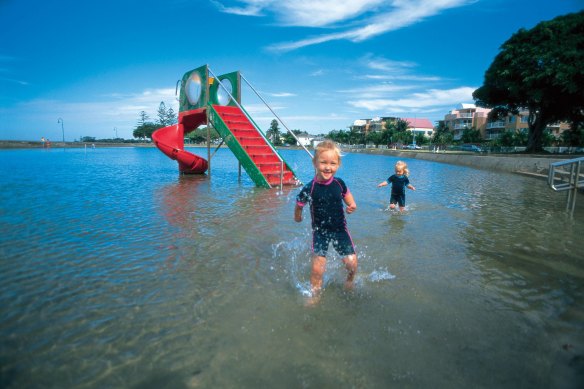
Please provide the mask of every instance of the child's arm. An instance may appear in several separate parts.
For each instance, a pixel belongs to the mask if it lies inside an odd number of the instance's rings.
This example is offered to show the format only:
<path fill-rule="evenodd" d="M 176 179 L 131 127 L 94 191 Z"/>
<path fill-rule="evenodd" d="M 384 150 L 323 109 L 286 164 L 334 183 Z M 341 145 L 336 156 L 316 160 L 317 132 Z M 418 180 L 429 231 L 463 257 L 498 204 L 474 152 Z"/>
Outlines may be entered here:
<path fill-rule="evenodd" d="M 303 209 L 304 208 L 297 204 L 296 204 L 294 212 L 294 220 L 297 222 L 301 222 L 303 218 L 302 217 L 302 213 Z"/>
<path fill-rule="evenodd" d="M 388 182 L 386 181 L 384 181 L 380 183 L 377 185 L 377 187 L 381 187 L 389 185 L 388 184 Z"/>
<path fill-rule="evenodd" d="M 351 193 L 347 193 L 343 200 L 347 206 L 346 211 L 348 214 L 352 213 L 356 210 L 357 206 Z"/>
<path fill-rule="evenodd" d="M 416 190 L 415 187 L 410 184 L 406 187 L 414 191 Z"/>

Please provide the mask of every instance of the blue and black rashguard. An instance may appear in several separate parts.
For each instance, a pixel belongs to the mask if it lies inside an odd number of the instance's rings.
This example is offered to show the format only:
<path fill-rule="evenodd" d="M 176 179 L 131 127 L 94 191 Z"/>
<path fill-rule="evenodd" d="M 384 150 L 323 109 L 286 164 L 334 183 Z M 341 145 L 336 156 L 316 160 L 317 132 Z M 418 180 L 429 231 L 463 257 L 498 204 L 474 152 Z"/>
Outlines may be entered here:
<path fill-rule="evenodd" d="M 355 253 L 353 243 L 348 230 L 344 212 L 343 199 L 349 192 L 344 180 L 334 177 L 329 180 L 324 182 L 320 182 L 315 178 L 303 187 L 297 197 L 297 205 L 303 207 L 308 203 L 310 207 L 312 223 L 313 237 L 313 251 L 316 255 L 325 256 L 328 250 L 329 243 L 333 243 L 335 250 L 342 256 L 350 255 Z"/>
<path fill-rule="evenodd" d="M 398 175 L 394 174 L 387 179 L 388 184 L 391 184 L 391 191 L 390 204 L 396 204 L 397 202 L 400 207 L 405 207 L 405 189 L 410 183 L 408 177 L 405 175 Z"/>

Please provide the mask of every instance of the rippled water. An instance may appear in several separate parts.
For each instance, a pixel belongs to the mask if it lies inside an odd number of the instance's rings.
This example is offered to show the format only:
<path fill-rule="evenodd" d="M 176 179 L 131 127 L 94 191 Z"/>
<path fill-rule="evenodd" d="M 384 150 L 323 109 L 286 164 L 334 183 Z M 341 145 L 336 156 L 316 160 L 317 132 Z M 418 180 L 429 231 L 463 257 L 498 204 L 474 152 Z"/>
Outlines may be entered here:
<path fill-rule="evenodd" d="M 357 201 L 358 211 L 347 217 L 360 260 L 356 289 L 350 293 L 343 291 L 344 270 L 336 256 L 329 260 L 322 300 L 316 307 L 304 306 L 310 271 L 310 231 L 308 218 L 299 225 L 292 220 L 296 189 L 273 190 L 257 189 L 245 174 L 238 181 L 237 162 L 229 151 L 221 148 L 211 162 L 211 176 L 179 177 L 176 164 L 154 148 L 101 149 L 3 150 L 0 155 L 0 388 L 159 388 L 326 387 L 575 388 L 584 386 L 584 199 L 580 194 L 573 219 L 565 213 L 565 195 L 551 191 L 543 180 L 416 160 L 407 160 L 416 192 L 407 191 L 407 211 L 401 214 L 387 210 L 389 189 L 375 187 L 391 173 L 395 157 L 347 154 L 338 175 L 346 180 Z M 283 151 L 285 157 L 305 182 L 311 178 L 312 168 L 304 151 Z M 195 150 L 205 157 L 207 149 Z"/>

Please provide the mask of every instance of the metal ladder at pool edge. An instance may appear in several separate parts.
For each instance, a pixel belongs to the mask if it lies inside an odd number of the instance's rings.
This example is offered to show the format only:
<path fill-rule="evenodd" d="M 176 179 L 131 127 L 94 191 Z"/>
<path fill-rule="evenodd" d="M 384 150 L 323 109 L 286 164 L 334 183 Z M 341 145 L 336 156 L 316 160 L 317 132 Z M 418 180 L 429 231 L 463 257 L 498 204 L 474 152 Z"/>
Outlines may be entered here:
<path fill-rule="evenodd" d="M 584 157 L 574 159 L 550 163 L 548 178 L 548 185 L 555 191 L 568 191 L 566 209 L 573 216 L 577 196 L 579 188 L 584 188 Z"/>

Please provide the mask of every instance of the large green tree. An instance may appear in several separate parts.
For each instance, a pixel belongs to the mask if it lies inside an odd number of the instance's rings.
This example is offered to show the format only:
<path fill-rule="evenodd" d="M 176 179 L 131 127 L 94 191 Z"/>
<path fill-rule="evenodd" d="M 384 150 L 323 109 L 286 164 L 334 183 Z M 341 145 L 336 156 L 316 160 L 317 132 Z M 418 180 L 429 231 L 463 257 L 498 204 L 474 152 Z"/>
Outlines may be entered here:
<path fill-rule="evenodd" d="M 499 52 L 485 74 L 483 86 L 474 91 L 473 96 L 478 106 L 493 108 L 492 117 L 502 117 L 510 113 L 516 114 L 523 109 L 529 110 L 529 130 L 527 152 L 538 152 L 542 150 L 544 130 L 549 124 L 564 120 L 575 124 L 581 121 L 584 114 L 584 11 L 558 17 L 552 20 L 540 23 L 530 30 L 521 29 L 503 44 Z"/>

